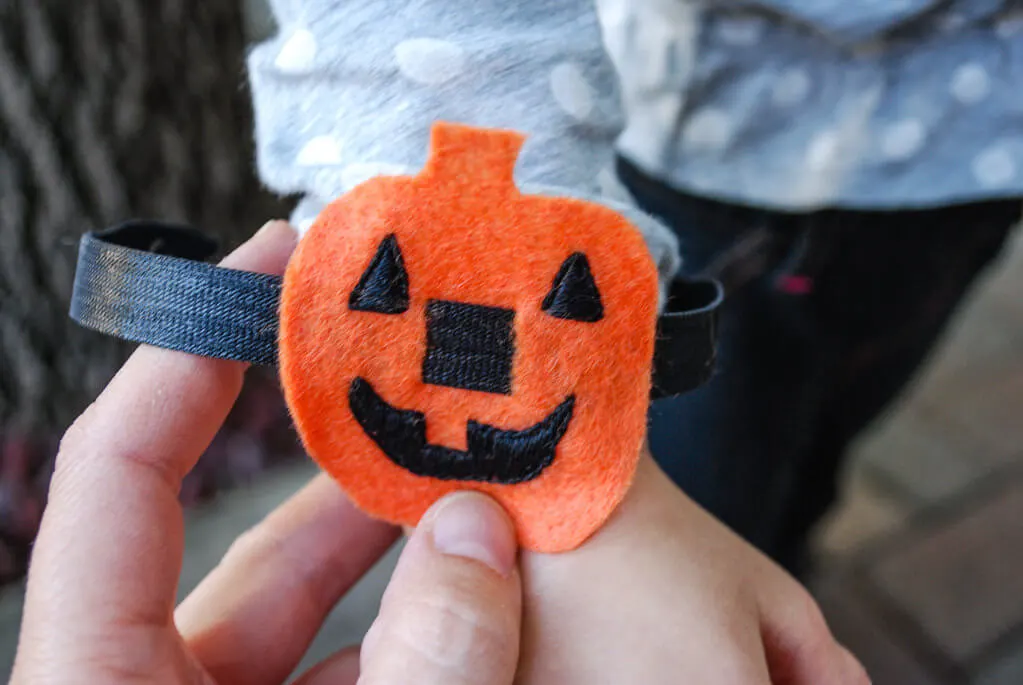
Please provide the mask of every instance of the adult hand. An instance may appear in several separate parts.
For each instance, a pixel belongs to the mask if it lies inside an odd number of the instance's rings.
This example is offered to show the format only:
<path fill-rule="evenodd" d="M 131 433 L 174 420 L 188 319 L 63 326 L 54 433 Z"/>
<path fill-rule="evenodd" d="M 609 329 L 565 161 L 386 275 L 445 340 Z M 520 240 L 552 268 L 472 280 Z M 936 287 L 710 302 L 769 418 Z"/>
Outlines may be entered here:
<path fill-rule="evenodd" d="M 562 555 L 521 554 L 524 591 L 524 625 L 519 680 L 523 685 L 588 685 L 593 683 L 665 685 L 696 683 L 707 685 L 865 685 L 870 681 L 857 661 L 833 639 L 814 600 L 794 579 L 694 504 L 659 469 L 646 452 L 628 496 L 606 525 L 579 549 Z"/>
<path fill-rule="evenodd" d="M 144 347 L 137 351 L 92 407 L 78 420 L 63 440 L 29 575 L 21 638 L 11 682 L 17 685 L 79 682 L 279 685 L 291 674 L 331 608 L 395 540 L 399 531 L 357 513 L 328 478 L 320 476 L 234 544 L 220 564 L 174 614 L 174 605 L 183 552 L 183 516 L 177 497 L 181 481 L 213 438 L 241 389 L 244 365 Z M 408 543 L 374 629 L 363 651 L 361 685 L 511 683 L 518 654 L 520 590 L 513 530 L 501 509 L 482 496 L 462 494 L 437 503 Z M 295 244 L 295 233 L 285 223 L 272 223 L 225 261 L 225 267 L 281 273 Z M 305 685 L 353 685 L 359 675 L 358 653 L 348 650 L 303 676 Z"/>

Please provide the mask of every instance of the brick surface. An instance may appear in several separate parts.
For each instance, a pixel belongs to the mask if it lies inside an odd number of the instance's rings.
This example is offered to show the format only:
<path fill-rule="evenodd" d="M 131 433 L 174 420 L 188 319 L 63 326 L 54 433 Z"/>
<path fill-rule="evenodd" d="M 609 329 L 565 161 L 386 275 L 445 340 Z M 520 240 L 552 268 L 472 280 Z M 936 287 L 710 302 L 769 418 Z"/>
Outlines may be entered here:
<path fill-rule="evenodd" d="M 976 455 L 978 459 L 990 459 L 995 465 L 1023 459 L 1023 348 L 1021 348 L 1014 363 L 1003 366 L 997 373 L 976 377 L 971 383 L 960 388 L 956 396 L 945 401 L 938 398 L 927 400 L 937 414 L 957 426 L 964 434 L 969 435 L 983 448 Z"/>
<path fill-rule="evenodd" d="M 990 472 L 992 468 L 991 460 L 978 456 L 984 449 L 972 435 L 967 434 L 920 406 L 920 402 L 913 402 L 879 425 L 859 443 L 856 455 L 868 471 L 875 474 L 909 500 L 903 503 L 905 510 L 913 510 L 915 504 L 930 504 L 957 493 Z"/>
<path fill-rule="evenodd" d="M 1023 619 L 1023 486 L 1015 479 L 981 504 L 959 516 L 946 516 L 944 522 L 921 529 L 915 539 L 903 539 L 869 571 L 869 576 L 900 610 L 914 622 L 945 653 L 959 663 L 965 663 Z"/>
<path fill-rule="evenodd" d="M 1023 457 L 1023 421 L 1019 421 L 1023 392 L 1023 231 L 1018 231 L 1000 263 L 981 280 L 973 297 L 966 303 L 937 352 L 931 365 L 911 395 L 911 402 L 917 401 L 931 408 L 940 419 L 976 438 L 979 449 L 968 453 L 972 458 L 997 464 Z"/>
<path fill-rule="evenodd" d="M 928 363 L 910 390 L 910 402 L 918 398 L 954 403 L 955 398 L 960 391 L 973 387 L 978 379 L 986 379 L 997 375 L 1000 370 L 1018 360 L 1022 349 L 1021 336 L 1023 328 L 1017 325 L 995 299 L 990 287 L 981 287 L 962 306 L 960 311 L 936 347 Z"/>
<path fill-rule="evenodd" d="M 1005 320 L 1007 327 L 1019 336 L 1023 336 L 1023 230 L 1017 230 L 1015 238 L 985 288 L 984 296 L 992 302 L 1000 311 L 1001 317 Z"/>
<path fill-rule="evenodd" d="M 939 402 L 954 403 L 959 390 L 969 389 L 998 375 L 1001 370 L 1018 362 L 1023 352 L 1023 231 L 1018 230 L 1001 260 L 979 281 L 972 295 L 963 303 L 957 316 L 944 338 L 938 346 L 928 369 L 917 385 L 917 394 Z"/>
<path fill-rule="evenodd" d="M 864 473 L 862 468 L 853 468 L 843 487 L 843 493 L 837 506 L 828 515 L 816 532 L 814 548 L 826 563 L 839 563 L 844 559 L 850 557 L 866 545 L 895 530 L 906 518 L 907 510 L 905 505 L 877 488 Z"/>
<path fill-rule="evenodd" d="M 1023 642 L 1005 652 L 1001 657 L 994 660 L 984 667 L 980 671 L 971 681 L 971 685 L 1023 685 Z"/>
<path fill-rule="evenodd" d="M 891 630 L 873 609 L 872 605 L 848 578 L 839 576 L 826 579 L 815 588 L 815 594 L 837 640 L 848 648 L 860 661 L 872 679 L 872 685 L 953 685 L 946 680 L 941 679 L 925 665 L 925 660 L 912 652 L 897 631 Z"/>

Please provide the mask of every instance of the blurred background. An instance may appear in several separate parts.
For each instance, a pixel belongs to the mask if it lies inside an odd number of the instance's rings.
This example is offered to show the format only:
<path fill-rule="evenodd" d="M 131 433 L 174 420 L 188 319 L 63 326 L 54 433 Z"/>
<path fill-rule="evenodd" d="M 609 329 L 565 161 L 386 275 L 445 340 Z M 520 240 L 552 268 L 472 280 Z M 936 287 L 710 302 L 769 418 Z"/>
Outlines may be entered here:
<path fill-rule="evenodd" d="M 245 46 L 274 30 L 261 0 L 0 0 L 0 583 L 0 673 L 7 673 L 15 650 L 23 590 L 21 581 L 43 506 L 56 443 L 65 428 L 105 384 L 128 351 L 122 343 L 77 329 L 66 315 L 80 233 L 138 215 L 185 221 L 202 227 L 229 249 L 269 218 L 288 215 L 289 201 L 264 194 L 254 175 L 250 102 L 244 71 Z M 1023 682 L 1023 245 L 1018 238 L 962 310 L 925 374 L 859 444 L 840 504 L 817 534 L 818 571 L 812 586 L 839 635 L 865 663 L 877 685 L 1018 685 Z M 297 445 L 273 376 L 251 374 L 242 400 L 181 493 L 188 506 L 188 544 L 181 593 L 185 594 L 217 561 L 233 539 L 315 473 Z M 391 554 L 334 613 L 310 656 L 310 661 L 360 638 L 372 616 L 395 555 Z"/>

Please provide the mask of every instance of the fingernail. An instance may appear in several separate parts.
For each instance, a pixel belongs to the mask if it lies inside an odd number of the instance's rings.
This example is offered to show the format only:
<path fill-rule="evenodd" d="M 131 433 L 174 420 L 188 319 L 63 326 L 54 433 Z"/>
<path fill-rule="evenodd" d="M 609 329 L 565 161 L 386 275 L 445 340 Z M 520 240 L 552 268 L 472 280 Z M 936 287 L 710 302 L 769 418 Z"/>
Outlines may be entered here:
<path fill-rule="evenodd" d="M 855 685 L 866 683 L 868 685 L 872 682 L 864 667 L 856 657 L 845 647 L 839 646 L 841 652 L 844 665 L 844 673 L 845 679 L 842 681 Z"/>
<path fill-rule="evenodd" d="M 271 220 L 265 224 L 254 234 L 253 238 L 260 237 L 279 230 L 286 230 L 291 233 L 295 233 L 295 229 L 287 222 L 283 220 Z"/>
<path fill-rule="evenodd" d="M 443 554 L 471 559 L 482 563 L 503 576 L 507 576 L 513 569 L 517 552 L 517 544 L 513 527 L 508 517 L 497 504 L 485 496 L 474 493 L 459 493 L 450 496 L 437 505 L 430 519 L 434 547 Z"/>
<path fill-rule="evenodd" d="M 223 267 L 278 274 L 284 271 L 290 255 L 297 243 L 297 234 L 286 221 L 275 220 L 267 223 L 251 237 L 230 254 L 219 264 Z"/>

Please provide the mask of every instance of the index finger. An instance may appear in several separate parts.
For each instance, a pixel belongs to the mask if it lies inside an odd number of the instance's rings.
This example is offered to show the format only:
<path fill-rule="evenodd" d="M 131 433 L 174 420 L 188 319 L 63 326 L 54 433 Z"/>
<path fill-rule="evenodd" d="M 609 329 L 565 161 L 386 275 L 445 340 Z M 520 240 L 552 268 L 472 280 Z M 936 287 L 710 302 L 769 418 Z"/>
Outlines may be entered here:
<path fill-rule="evenodd" d="M 89 636 L 102 636 L 109 644 L 111 632 L 132 626 L 170 626 L 183 549 L 183 524 L 178 492 L 183 476 L 191 469 L 216 434 L 241 390 L 245 364 L 211 359 L 144 346 L 135 352 L 93 405 L 76 422 L 62 441 L 47 507 L 36 544 L 29 576 L 22 641 L 47 644 L 47 652 L 64 656 L 95 653 Z M 296 243 L 295 233 L 286 223 L 274 221 L 226 259 L 222 265 L 245 270 L 281 273 Z"/>

